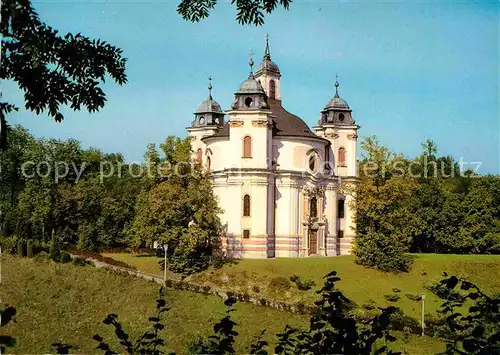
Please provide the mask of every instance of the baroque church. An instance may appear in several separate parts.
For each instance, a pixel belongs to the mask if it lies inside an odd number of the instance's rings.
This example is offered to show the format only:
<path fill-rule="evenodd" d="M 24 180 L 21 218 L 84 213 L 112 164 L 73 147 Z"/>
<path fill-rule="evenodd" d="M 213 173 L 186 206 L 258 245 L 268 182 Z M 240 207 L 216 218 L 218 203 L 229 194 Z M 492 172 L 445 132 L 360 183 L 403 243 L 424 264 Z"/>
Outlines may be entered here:
<path fill-rule="evenodd" d="M 354 216 L 350 194 L 342 194 L 341 186 L 354 184 L 357 176 L 356 144 L 358 127 L 352 117 L 352 111 L 345 100 L 339 96 L 339 82 L 335 81 L 335 94 L 323 109 L 317 125 L 311 130 L 301 118 L 287 111 L 283 106 L 283 98 L 281 94 L 281 73 L 277 64 L 271 60 L 268 38 L 266 38 L 266 47 L 262 61 L 255 72 L 250 58 L 250 73 L 234 94 L 234 100 L 230 108 L 224 112 L 212 96 L 210 82 L 208 98 L 196 109 L 194 120 L 187 129 L 192 140 L 192 147 L 197 163 L 203 165 L 210 173 L 215 193 L 223 212 L 220 216 L 224 229 L 221 243 L 228 256 L 236 258 L 255 258 L 332 256 L 349 254 L 354 240 Z"/>

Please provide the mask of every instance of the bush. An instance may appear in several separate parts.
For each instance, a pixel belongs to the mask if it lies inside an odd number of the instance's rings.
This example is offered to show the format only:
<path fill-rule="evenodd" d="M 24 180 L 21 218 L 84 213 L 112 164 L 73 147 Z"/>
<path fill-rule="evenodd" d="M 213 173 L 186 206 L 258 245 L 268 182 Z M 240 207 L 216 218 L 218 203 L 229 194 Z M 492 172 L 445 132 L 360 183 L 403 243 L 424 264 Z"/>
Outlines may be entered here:
<path fill-rule="evenodd" d="M 299 276 L 294 274 L 290 277 L 290 281 L 296 284 L 296 286 L 299 290 L 303 290 L 303 291 L 311 289 L 314 285 L 315 287 L 315 282 L 312 280 L 307 280 L 303 282 L 301 280 Z"/>
<path fill-rule="evenodd" d="M 406 327 L 411 333 L 417 334 L 421 334 L 421 325 L 419 321 L 411 317 L 404 314 L 401 309 L 397 308 L 396 312 L 391 315 L 389 319 L 390 323 L 390 329 L 401 331 L 404 331 Z"/>
<path fill-rule="evenodd" d="M 303 290 L 303 291 L 311 289 L 314 285 L 315 287 L 315 282 L 312 280 L 307 280 L 303 282 L 302 282 L 299 280 L 296 284 L 299 290 Z"/>
<path fill-rule="evenodd" d="M 401 298 L 397 295 L 394 294 L 390 295 L 384 295 L 384 298 L 388 301 L 392 302 L 396 302 Z"/>
<path fill-rule="evenodd" d="M 90 261 L 78 256 L 77 256 L 72 259 L 72 264 L 78 266 L 94 266 L 94 264 Z"/>
<path fill-rule="evenodd" d="M 411 256 L 407 254 L 408 248 L 406 244 L 402 241 L 403 237 L 393 234 L 389 236 L 376 232 L 370 231 L 364 235 L 357 236 L 354 252 L 356 259 L 356 263 L 368 267 L 376 268 L 383 271 L 402 271 L 406 272 L 410 269 L 412 262 Z"/>
<path fill-rule="evenodd" d="M 67 263 L 72 261 L 71 257 L 69 253 L 65 251 L 62 251 L 60 254 L 59 262 L 63 263 Z"/>
<path fill-rule="evenodd" d="M 253 285 L 252 287 L 252 291 L 256 293 L 260 293 L 260 287 L 257 285 Z"/>
<path fill-rule="evenodd" d="M 423 297 L 419 294 L 413 295 L 415 294 L 406 293 L 405 296 L 409 299 L 416 302 L 421 300 L 422 298 Z"/>
<path fill-rule="evenodd" d="M 284 292 L 290 289 L 291 288 L 291 284 L 289 280 L 284 277 L 279 276 L 273 278 L 269 281 L 268 286 L 269 290 L 273 292 Z"/>
<path fill-rule="evenodd" d="M 0 246 L 3 252 L 10 254 L 15 254 L 17 249 L 17 238 L 14 236 L 8 236 L 0 235 Z"/>
<path fill-rule="evenodd" d="M 363 303 L 361 307 L 366 310 L 373 310 L 377 308 L 377 305 L 374 300 L 370 299 L 367 302 Z"/>

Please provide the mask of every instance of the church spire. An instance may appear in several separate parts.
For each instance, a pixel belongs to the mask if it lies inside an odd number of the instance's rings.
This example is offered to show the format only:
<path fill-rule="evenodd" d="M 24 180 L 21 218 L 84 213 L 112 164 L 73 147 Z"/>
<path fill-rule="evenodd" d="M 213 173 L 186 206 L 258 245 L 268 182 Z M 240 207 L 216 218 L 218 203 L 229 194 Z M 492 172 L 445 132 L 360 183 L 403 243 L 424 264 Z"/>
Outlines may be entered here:
<path fill-rule="evenodd" d="M 264 59 L 269 59 L 269 60 L 271 59 L 269 47 L 269 36 L 270 35 L 266 34 L 266 46 L 265 50 Z"/>
<path fill-rule="evenodd" d="M 338 73 L 336 76 L 335 88 L 336 92 L 335 90 L 335 96 L 333 97 L 338 98 L 339 98 L 338 89 L 339 85 L 338 78 Z"/>
<path fill-rule="evenodd" d="M 253 54 L 254 54 L 252 50 L 250 48 L 249 53 L 249 62 L 250 70 L 249 79 L 253 79 L 254 78 L 253 69 L 254 62 L 252 58 Z"/>
<path fill-rule="evenodd" d="M 212 93 L 211 95 L 212 85 L 211 83 L 212 79 L 210 75 L 208 79 L 209 81 L 208 89 L 209 91 L 209 100 L 212 100 Z"/>

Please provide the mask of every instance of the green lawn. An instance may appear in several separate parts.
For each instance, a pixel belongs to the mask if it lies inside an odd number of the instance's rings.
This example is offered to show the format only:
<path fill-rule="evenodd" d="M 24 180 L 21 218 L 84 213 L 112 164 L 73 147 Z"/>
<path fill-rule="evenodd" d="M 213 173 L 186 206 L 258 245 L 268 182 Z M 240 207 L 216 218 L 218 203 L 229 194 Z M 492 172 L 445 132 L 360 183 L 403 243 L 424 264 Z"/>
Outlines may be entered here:
<path fill-rule="evenodd" d="M 1 328 L 0 335 L 11 335 L 17 338 L 18 346 L 10 351 L 17 353 L 48 353 L 51 349 L 50 343 L 61 342 L 77 345 L 80 353 L 95 353 L 96 342 L 90 339 L 97 332 L 106 339 L 114 339 L 111 328 L 101 323 L 109 312 L 118 314 L 123 326 L 135 338 L 147 324 L 147 317 L 152 314 L 158 289 L 158 284 L 129 276 L 95 268 L 79 267 L 67 264 L 58 264 L 48 261 L 4 256 L 2 263 L 2 287 L 0 293 L 2 303 L 17 307 L 16 322 Z M 223 316 L 225 309 L 221 300 L 213 296 L 205 296 L 188 292 L 169 290 L 167 294 L 167 302 L 171 308 L 166 315 L 164 337 L 167 341 L 168 349 L 182 353 L 187 340 L 195 334 L 206 335 L 211 334 L 213 324 Z M 274 334 L 282 330 L 285 324 L 306 327 L 308 323 L 306 317 L 262 307 L 239 303 L 233 317 L 238 324 L 237 350 L 241 353 L 248 353 L 248 346 L 261 329 L 266 329 L 267 339 L 272 342 Z M 413 336 L 407 347 L 409 353 L 416 354 L 431 353 L 443 350 L 442 343 L 431 338 Z M 404 345 L 400 340 L 395 348 L 401 350 Z"/>
<path fill-rule="evenodd" d="M 401 297 L 397 304 L 407 314 L 420 320 L 421 304 L 410 300 L 405 294 L 417 295 L 426 292 L 426 312 L 435 313 L 440 303 L 437 297 L 430 293 L 425 287 L 441 279 L 443 271 L 453 275 L 465 277 L 476 284 L 486 293 L 500 293 L 500 256 L 488 255 L 415 254 L 413 267 L 409 273 L 386 273 L 356 265 L 353 256 L 344 256 L 332 258 L 302 258 L 262 259 L 256 260 L 248 259 L 237 261 L 233 264 L 228 264 L 219 269 L 212 269 L 188 278 L 193 281 L 210 284 L 225 289 L 253 292 L 252 286 L 257 285 L 260 289 L 260 294 L 274 298 L 293 302 L 300 301 L 312 302 L 316 296 L 314 291 L 322 285 L 322 276 L 335 269 L 342 279 L 338 284 L 339 289 L 360 306 L 371 301 L 383 306 L 389 304 L 384 295 L 393 294 L 394 287 L 402 291 L 397 294 Z M 268 283 L 273 277 L 280 276 L 288 278 L 295 273 L 303 279 L 313 279 L 317 286 L 308 291 L 301 291 L 294 287 L 285 292 L 275 293 L 268 290 Z M 155 257 L 139 257 L 129 254 L 105 254 L 125 262 L 149 273 L 161 274 Z"/>

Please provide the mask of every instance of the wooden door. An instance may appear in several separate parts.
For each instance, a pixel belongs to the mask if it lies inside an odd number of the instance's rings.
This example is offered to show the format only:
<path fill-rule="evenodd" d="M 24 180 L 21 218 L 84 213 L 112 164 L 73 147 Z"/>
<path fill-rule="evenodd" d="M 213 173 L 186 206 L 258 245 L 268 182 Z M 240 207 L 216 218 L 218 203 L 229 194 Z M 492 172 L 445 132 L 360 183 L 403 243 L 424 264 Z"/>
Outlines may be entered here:
<path fill-rule="evenodd" d="M 311 230 L 310 228 L 309 233 L 309 254 L 317 254 L 317 230 Z"/>

